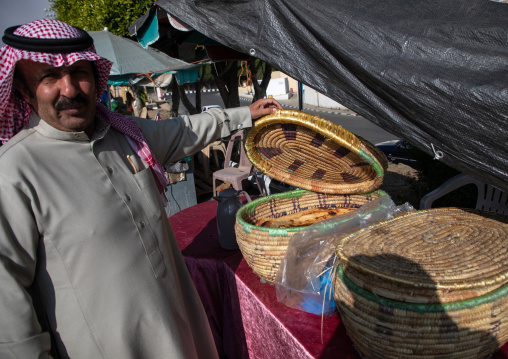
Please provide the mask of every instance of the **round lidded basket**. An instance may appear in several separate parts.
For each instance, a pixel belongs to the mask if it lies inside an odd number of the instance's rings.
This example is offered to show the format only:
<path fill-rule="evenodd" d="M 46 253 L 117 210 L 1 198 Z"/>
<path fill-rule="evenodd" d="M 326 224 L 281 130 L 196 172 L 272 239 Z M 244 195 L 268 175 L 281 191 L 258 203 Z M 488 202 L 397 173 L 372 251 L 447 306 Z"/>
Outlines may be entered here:
<path fill-rule="evenodd" d="M 352 211 L 356 210 L 366 203 L 387 194 L 380 190 L 365 194 L 349 195 L 326 194 L 312 192 L 305 190 L 296 190 L 259 198 L 245 205 L 237 212 L 235 228 L 237 242 L 245 260 L 257 275 L 269 282 L 273 282 L 278 271 L 281 260 L 285 255 L 290 239 L 294 234 L 306 229 L 308 225 L 293 227 L 284 227 L 274 228 L 262 226 L 268 221 L 280 219 L 285 216 L 302 213 L 315 209 L 327 209 L 331 211 L 341 212 L 343 210 Z"/>
<path fill-rule="evenodd" d="M 508 285 L 508 217 L 488 212 L 451 208 L 413 212 L 363 229 L 343 239 L 335 251 L 342 264 L 334 281 L 334 293 L 338 308 L 351 338 L 362 353 L 371 359 L 388 357 L 395 358 L 435 357 L 458 358 L 482 358 L 502 346 L 508 339 Z"/>
<path fill-rule="evenodd" d="M 415 304 L 388 299 L 374 294 L 354 284 L 344 273 L 340 265 L 334 278 L 334 295 L 341 318 L 351 339 L 364 357 L 371 359 L 383 358 L 404 359 L 426 358 L 483 359 L 500 348 L 508 339 L 508 284 L 492 292 L 477 298 L 450 303 Z"/>
<path fill-rule="evenodd" d="M 367 141 L 357 136 L 340 126 L 320 117 L 294 110 L 279 110 L 274 113 L 257 120 L 246 136 L 245 147 L 247 156 L 257 169 L 270 177 L 299 188 L 321 193 L 355 194 L 366 193 L 376 190 L 381 184 L 388 162 L 383 153 Z"/>

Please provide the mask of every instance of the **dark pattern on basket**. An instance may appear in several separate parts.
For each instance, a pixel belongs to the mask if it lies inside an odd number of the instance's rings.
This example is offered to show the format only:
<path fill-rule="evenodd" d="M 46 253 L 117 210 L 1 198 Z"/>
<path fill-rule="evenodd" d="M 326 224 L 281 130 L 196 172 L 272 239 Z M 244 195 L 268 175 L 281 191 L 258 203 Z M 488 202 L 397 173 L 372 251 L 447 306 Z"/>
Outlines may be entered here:
<path fill-rule="evenodd" d="M 349 205 L 351 202 L 351 196 L 344 196 L 344 205 Z"/>
<path fill-rule="evenodd" d="M 275 197 L 269 201 L 270 211 L 270 213 L 273 215 L 271 216 L 275 216 L 277 212 L 276 210 L 277 208 L 277 202 Z"/>
<path fill-rule="evenodd" d="M 268 159 L 270 159 L 281 154 L 282 154 L 282 152 L 281 150 L 277 148 L 273 148 L 259 147 L 259 151 Z"/>
<path fill-rule="evenodd" d="M 276 194 L 266 197 L 261 197 L 243 206 L 237 213 L 237 219 L 235 227 L 237 241 L 244 257 L 255 273 L 265 280 L 273 282 L 281 260 L 284 256 L 290 239 L 293 235 L 308 227 L 276 228 L 259 227 L 254 224 L 260 220 L 280 217 L 284 213 L 297 213 L 308 209 L 319 208 L 358 208 L 367 202 L 387 193 L 380 191 L 376 191 L 371 194 L 346 195 L 347 200 L 344 199 L 345 195 L 327 194 L 320 194 L 302 190 L 298 190 L 289 192 Z"/>
<path fill-rule="evenodd" d="M 294 172 L 298 170 L 304 163 L 303 161 L 299 160 L 294 160 L 294 161 L 288 168 L 289 171 Z"/>
<path fill-rule="evenodd" d="M 336 151 L 332 154 L 336 157 L 340 159 L 346 156 L 352 152 L 348 149 L 343 147 L 340 147 L 336 149 Z"/>
<path fill-rule="evenodd" d="M 326 171 L 322 169 L 318 169 L 312 174 L 311 178 L 313 179 L 317 179 L 319 180 L 323 178 L 327 171 Z"/>
<path fill-rule="evenodd" d="M 301 212 L 299 211 L 307 210 L 307 207 L 303 208 L 300 205 L 300 203 L 297 198 L 293 198 L 292 201 L 293 206 L 293 210 L 296 212 Z"/>
<path fill-rule="evenodd" d="M 366 162 L 361 162 L 357 163 L 350 165 L 351 168 L 364 166 L 368 166 L 370 165 Z"/>
<path fill-rule="evenodd" d="M 344 181 L 344 182 L 348 182 L 348 183 L 352 182 L 356 182 L 360 180 L 361 180 L 361 178 L 352 174 L 344 173 L 343 175 L 342 173 L 342 177 Z"/>
<path fill-rule="evenodd" d="M 281 127 L 283 132 L 285 136 L 285 139 L 291 141 L 296 139 L 297 133 L 297 125 L 293 124 L 282 124 Z"/>
<path fill-rule="evenodd" d="M 268 176 L 293 186 L 317 192 L 328 193 L 368 193 L 380 187 L 387 165 L 387 161 L 384 155 L 374 146 L 343 128 L 317 116 L 310 115 L 299 111 L 279 110 L 273 114 L 266 116 L 256 121 L 246 137 L 245 144 L 246 153 L 249 159 L 258 170 Z"/>
<path fill-rule="evenodd" d="M 312 140 L 310 144 L 315 147 L 318 147 L 322 146 L 323 142 L 324 142 L 325 138 L 324 136 L 320 134 L 316 134 L 314 138 Z"/>

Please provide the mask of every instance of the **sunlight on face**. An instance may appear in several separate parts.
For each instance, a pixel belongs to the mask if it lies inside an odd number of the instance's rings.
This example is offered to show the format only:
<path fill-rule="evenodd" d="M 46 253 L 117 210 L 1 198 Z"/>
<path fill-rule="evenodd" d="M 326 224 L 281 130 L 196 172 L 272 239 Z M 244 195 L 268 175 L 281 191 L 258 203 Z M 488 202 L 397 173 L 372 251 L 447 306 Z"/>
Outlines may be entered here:
<path fill-rule="evenodd" d="M 30 104 L 36 113 L 45 121 L 57 129 L 70 132 L 86 131 L 90 135 L 93 129 L 97 91 L 92 63 L 85 60 L 78 61 L 67 67 L 54 67 L 49 65 L 28 60 L 21 60 L 16 65 L 24 80 L 26 86 L 22 85 L 19 81 L 15 81 L 16 88 L 22 95 L 25 101 Z"/>

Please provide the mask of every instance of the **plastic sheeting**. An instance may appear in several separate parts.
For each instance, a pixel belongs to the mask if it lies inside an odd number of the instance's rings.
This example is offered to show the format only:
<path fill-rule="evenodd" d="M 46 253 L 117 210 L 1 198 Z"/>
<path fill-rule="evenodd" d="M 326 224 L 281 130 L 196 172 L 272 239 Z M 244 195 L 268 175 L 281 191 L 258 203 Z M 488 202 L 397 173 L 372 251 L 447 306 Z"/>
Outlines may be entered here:
<path fill-rule="evenodd" d="M 337 311 L 333 294 L 333 281 L 335 269 L 338 264 L 335 252 L 337 247 L 345 237 L 361 229 L 414 211 L 409 202 L 397 207 L 388 195 L 384 195 L 365 204 L 354 211 L 315 223 L 295 234 L 291 238 L 284 258 L 282 259 L 274 281 L 278 301 L 283 303 L 287 306 L 315 314 L 331 315 Z"/>
<path fill-rule="evenodd" d="M 366 1 L 326 0 L 310 2 L 306 0 L 160 0 L 157 5 L 207 36 L 229 47 L 264 60 L 283 72 L 342 104 L 395 135 L 402 138 L 447 164 L 478 179 L 508 191 L 508 130 L 506 125 L 508 117 L 508 4 L 484 0 L 442 0 L 438 1 L 404 0 Z"/>

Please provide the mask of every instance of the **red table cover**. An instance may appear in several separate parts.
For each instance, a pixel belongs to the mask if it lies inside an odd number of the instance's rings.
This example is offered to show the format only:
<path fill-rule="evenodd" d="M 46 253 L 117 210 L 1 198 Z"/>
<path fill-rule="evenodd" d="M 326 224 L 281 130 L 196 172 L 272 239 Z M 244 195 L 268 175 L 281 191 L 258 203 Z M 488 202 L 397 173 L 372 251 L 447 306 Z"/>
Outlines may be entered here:
<path fill-rule="evenodd" d="M 361 359 L 347 334 L 338 314 L 322 318 L 316 315 L 290 308 L 277 301 L 274 285 L 262 281 L 247 264 L 239 250 L 228 251 L 221 248 L 218 241 L 216 217 L 217 202 L 212 200 L 188 208 L 173 215 L 169 219 L 191 275 L 207 314 L 220 358 L 328 358 Z M 500 351 L 493 354 L 492 359 L 508 358 L 508 345 L 504 345 Z"/>

